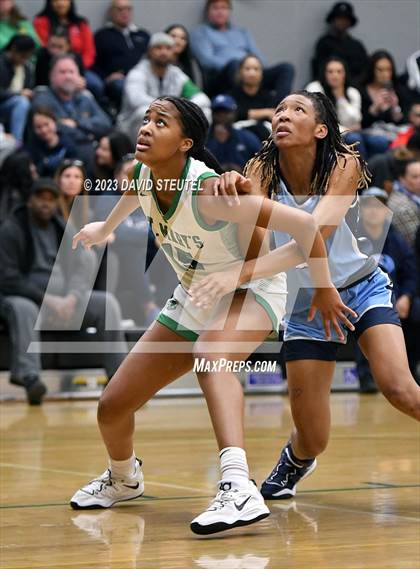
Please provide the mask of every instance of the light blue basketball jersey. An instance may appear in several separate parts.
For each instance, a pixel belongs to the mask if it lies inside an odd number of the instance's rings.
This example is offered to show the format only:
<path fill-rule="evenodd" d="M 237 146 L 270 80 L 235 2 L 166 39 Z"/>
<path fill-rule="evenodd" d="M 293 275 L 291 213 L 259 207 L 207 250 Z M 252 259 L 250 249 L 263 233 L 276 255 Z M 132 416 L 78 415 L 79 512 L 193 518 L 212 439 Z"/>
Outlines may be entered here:
<path fill-rule="evenodd" d="M 326 241 L 329 266 L 332 280 L 336 288 L 347 288 L 341 294 L 342 300 L 358 313 L 358 318 L 354 319 L 354 323 L 369 309 L 376 306 L 392 307 L 392 292 L 389 288 L 389 278 L 380 271 L 374 258 L 366 255 L 359 250 L 357 240 L 346 220 L 343 219 L 331 236 Z M 307 264 L 303 264 L 292 269 L 287 272 L 287 288 L 288 292 L 285 321 L 285 340 L 304 339 L 325 340 L 325 332 L 319 311 L 311 323 L 307 322 L 307 317 L 313 294 L 313 286 Z M 311 196 L 304 202 L 299 204 L 288 190 L 283 182 L 281 182 L 278 195 L 272 197 L 278 202 L 291 207 L 297 208 L 312 214 L 322 196 Z M 287 234 L 275 231 L 275 242 L 278 247 L 290 241 L 291 237 Z M 350 289 L 351 285 L 360 282 L 370 274 L 375 274 L 375 278 L 365 285 L 361 284 Z M 358 217 L 358 199 L 352 206 L 354 217 Z M 333 329 L 332 334 L 332 341 L 339 341 Z M 347 290 L 352 290 L 351 294 L 346 296 Z"/>
<path fill-rule="evenodd" d="M 345 218 L 326 241 L 329 266 L 333 283 L 338 288 L 346 287 L 373 272 L 376 267 L 376 261 L 359 250 L 357 240 Z M 298 203 L 282 181 L 279 188 L 279 193 L 272 197 L 278 202 L 307 212 L 312 214 L 323 196 L 310 196 L 304 203 Z M 292 278 L 301 287 L 312 287 L 308 266 L 302 266 L 288 271 L 288 279 Z M 290 236 L 283 233 L 275 232 L 275 241 L 277 248 L 291 240 Z M 358 208 L 357 198 L 352 208 Z"/>

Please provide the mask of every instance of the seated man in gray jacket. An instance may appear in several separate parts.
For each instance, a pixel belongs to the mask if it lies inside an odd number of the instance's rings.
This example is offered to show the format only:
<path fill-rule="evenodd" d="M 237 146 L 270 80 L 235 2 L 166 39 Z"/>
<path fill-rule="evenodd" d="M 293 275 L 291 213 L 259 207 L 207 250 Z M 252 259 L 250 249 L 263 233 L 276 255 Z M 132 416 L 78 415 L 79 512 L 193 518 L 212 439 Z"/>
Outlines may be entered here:
<path fill-rule="evenodd" d="M 122 109 L 117 122 L 118 128 L 129 135 L 135 143 L 141 122 L 146 111 L 152 101 L 159 97 L 168 95 L 188 98 L 200 106 L 209 120 L 211 117 L 210 100 L 191 80 L 181 69 L 172 64 L 174 41 L 167 33 L 155 33 L 151 37 L 146 58 L 142 59 L 127 75 L 124 88 Z"/>
<path fill-rule="evenodd" d="M 65 231 L 64 223 L 57 215 L 59 188 L 51 178 L 41 178 L 34 182 L 28 202 L 16 210 L 1 224 L 0 232 L 0 316 L 7 321 L 10 341 L 10 382 L 25 388 L 29 403 L 33 405 L 40 404 L 47 388 L 40 379 L 41 367 L 40 353 L 27 351 L 30 344 L 39 342 L 39 323 L 41 329 L 79 331 L 88 327 L 95 327 L 99 338 L 107 341 L 108 346 L 103 351 L 103 364 L 109 379 L 115 373 L 127 351 L 124 335 L 120 325 L 121 315 L 119 306 L 115 298 L 109 293 L 91 290 L 94 279 L 93 257 L 80 249 L 72 252 L 71 241 L 75 231 Z"/>

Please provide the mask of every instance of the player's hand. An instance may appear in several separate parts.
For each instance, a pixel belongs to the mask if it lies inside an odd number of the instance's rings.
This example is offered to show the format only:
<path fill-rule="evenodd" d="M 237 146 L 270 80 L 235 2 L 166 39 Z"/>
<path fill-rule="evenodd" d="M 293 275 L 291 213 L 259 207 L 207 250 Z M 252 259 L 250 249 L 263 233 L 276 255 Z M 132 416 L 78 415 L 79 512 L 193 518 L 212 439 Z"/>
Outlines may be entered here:
<path fill-rule="evenodd" d="M 405 294 L 401 296 L 400 296 L 396 302 L 395 306 L 399 316 L 401 319 L 405 319 L 408 317 L 410 310 L 411 304 L 411 300 L 409 296 Z"/>
<path fill-rule="evenodd" d="M 72 249 L 76 249 L 79 242 L 83 245 L 85 249 L 89 250 L 92 246 L 100 244 L 107 241 L 109 236 L 105 230 L 105 222 L 93 222 L 86 225 L 73 237 L 72 244 Z"/>
<path fill-rule="evenodd" d="M 77 128 L 77 123 L 75 120 L 68 118 L 61 118 L 59 122 L 64 125 L 70 128 Z"/>
<path fill-rule="evenodd" d="M 234 170 L 223 174 L 215 181 L 214 190 L 214 195 L 219 196 L 217 195 L 224 196 L 227 200 L 227 205 L 232 206 L 239 203 L 238 194 L 250 194 L 252 190 L 252 184 L 250 179 L 243 176 Z"/>
<path fill-rule="evenodd" d="M 72 317 L 74 313 L 77 304 L 77 300 L 76 295 L 70 294 L 65 297 L 59 297 L 61 296 L 47 294 L 44 299 L 46 304 L 61 320 L 65 321 L 69 321 Z"/>
<path fill-rule="evenodd" d="M 357 313 L 345 305 L 342 301 L 338 291 L 333 287 L 328 288 L 319 288 L 315 290 L 308 316 L 308 322 L 312 321 L 316 314 L 316 310 L 320 311 L 322 318 L 327 340 L 331 340 L 331 323 L 339 339 L 344 342 L 345 336 L 338 322 L 342 322 L 349 330 L 354 331 L 354 326 L 348 319 L 346 314 L 357 318 Z"/>
<path fill-rule="evenodd" d="M 236 267 L 222 272 L 216 272 L 203 278 L 200 282 L 195 283 L 190 287 L 189 292 L 193 304 L 199 308 L 207 309 L 215 304 L 224 296 L 236 290 L 240 284 L 239 280 L 242 264 L 240 264 Z"/>

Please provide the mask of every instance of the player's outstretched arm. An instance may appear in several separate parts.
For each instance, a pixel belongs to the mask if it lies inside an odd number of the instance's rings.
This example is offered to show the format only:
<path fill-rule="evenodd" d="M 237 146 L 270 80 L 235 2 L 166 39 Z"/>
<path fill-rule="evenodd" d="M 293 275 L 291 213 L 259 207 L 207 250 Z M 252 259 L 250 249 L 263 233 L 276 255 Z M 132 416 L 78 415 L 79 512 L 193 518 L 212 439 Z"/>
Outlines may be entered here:
<path fill-rule="evenodd" d="M 119 225 L 124 220 L 140 206 L 134 190 L 130 186 L 130 189 L 124 192 L 118 202 L 110 213 L 105 221 L 93 222 L 86 225 L 73 237 L 72 246 L 75 250 L 79 241 L 87 250 L 94 246 L 106 242 L 108 238 Z M 132 178 L 132 172 L 129 177 L 130 183 Z"/>

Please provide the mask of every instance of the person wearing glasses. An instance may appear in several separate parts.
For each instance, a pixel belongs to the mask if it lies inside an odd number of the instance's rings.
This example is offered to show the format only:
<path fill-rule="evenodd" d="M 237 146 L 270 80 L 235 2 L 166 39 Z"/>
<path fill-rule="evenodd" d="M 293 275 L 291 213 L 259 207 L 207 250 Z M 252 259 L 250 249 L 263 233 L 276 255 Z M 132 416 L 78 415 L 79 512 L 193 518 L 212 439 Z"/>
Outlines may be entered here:
<path fill-rule="evenodd" d="M 133 21 L 133 7 L 130 0 L 112 0 L 108 12 L 108 21 L 104 27 L 98 30 L 95 34 L 96 51 L 97 55 L 95 69 L 105 82 L 107 94 L 118 107 L 120 107 L 125 77 L 130 70 L 134 67 L 146 52 L 150 36 L 147 30 L 138 28 Z"/>

